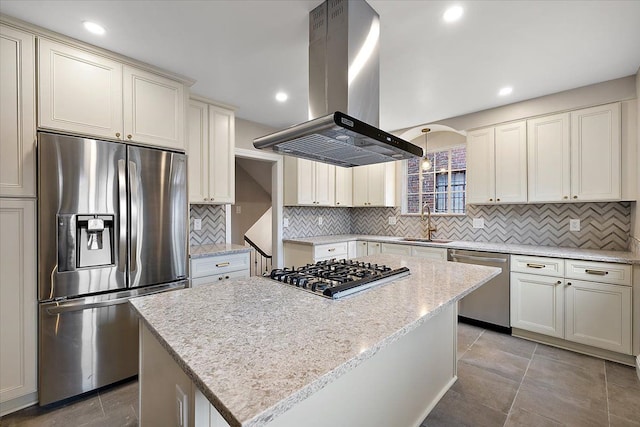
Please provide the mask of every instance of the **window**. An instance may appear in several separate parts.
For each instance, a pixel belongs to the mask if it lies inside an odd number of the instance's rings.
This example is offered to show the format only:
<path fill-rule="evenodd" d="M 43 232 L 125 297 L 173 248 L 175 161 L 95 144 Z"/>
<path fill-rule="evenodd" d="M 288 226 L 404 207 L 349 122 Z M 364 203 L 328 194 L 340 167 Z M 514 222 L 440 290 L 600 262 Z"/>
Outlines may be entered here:
<path fill-rule="evenodd" d="M 421 171 L 421 158 L 411 159 L 406 162 L 405 185 L 405 197 L 403 209 L 403 213 L 410 214 L 419 214 L 423 203 L 427 203 L 431 209 L 432 213 L 449 214 L 464 214 L 466 197 L 466 147 L 455 147 L 450 149 L 426 153 L 433 166 L 429 171 Z"/>

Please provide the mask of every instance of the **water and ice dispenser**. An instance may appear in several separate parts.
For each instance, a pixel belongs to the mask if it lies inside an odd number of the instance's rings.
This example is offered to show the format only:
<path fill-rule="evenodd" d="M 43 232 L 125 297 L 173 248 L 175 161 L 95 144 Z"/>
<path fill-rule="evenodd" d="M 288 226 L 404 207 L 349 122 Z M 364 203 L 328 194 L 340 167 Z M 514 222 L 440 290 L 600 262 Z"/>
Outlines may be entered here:
<path fill-rule="evenodd" d="M 75 214 L 77 215 L 58 215 L 58 272 L 71 271 L 82 268 L 88 268 L 115 265 L 115 219 L 115 215 L 97 215 L 93 214 L 87 215 Z"/>

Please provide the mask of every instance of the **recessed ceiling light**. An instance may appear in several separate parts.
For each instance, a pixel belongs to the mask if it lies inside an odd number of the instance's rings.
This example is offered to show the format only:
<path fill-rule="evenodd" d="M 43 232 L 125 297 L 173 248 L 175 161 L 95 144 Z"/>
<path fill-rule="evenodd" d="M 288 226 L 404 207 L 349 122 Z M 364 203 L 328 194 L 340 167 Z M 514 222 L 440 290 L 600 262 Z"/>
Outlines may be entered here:
<path fill-rule="evenodd" d="M 498 92 L 499 96 L 504 96 L 508 95 L 512 93 L 513 89 L 512 87 L 504 87 Z"/>
<path fill-rule="evenodd" d="M 94 34 L 101 35 L 105 34 L 106 31 L 105 28 L 100 25 L 93 22 L 88 21 L 84 21 L 83 24 L 85 28 L 85 29 Z"/>
<path fill-rule="evenodd" d="M 447 9 L 443 15 L 443 18 L 445 22 L 454 22 L 460 19 L 463 14 L 464 10 L 461 6 L 455 6 L 451 7 Z"/>
<path fill-rule="evenodd" d="M 288 95 L 286 93 L 282 92 L 278 92 L 275 97 L 276 100 L 280 102 L 284 102 L 288 99 Z"/>

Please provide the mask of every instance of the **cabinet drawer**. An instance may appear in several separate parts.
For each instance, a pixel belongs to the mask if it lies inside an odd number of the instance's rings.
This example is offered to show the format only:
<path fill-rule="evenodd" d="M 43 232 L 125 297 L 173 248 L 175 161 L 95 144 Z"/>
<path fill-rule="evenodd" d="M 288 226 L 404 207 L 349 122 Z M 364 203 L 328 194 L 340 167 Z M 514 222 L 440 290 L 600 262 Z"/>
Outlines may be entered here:
<path fill-rule="evenodd" d="M 388 243 L 382 243 L 381 249 L 381 253 L 387 253 L 400 255 L 404 255 L 411 256 L 411 246 L 407 245 L 396 244 Z"/>
<path fill-rule="evenodd" d="M 622 285 L 631 286 L 632 269 L 632 265 L 598 262 L 574 260 L 567 260 L 565 277 L 568 279 L 577 279 L 589 281 Z"/>
<path fill-rule="evenodd" d="M 314 247 L 314 259 L 318 260 L 330 258 L 347 258 L 348 254 L 348 242 L 341 242 L 332 244 L 318 245 Z"/>
<path fill-rule="evenodd" d="M 565 270 L 565 262 L 563 259 L 539 257 L 516 255 L 512 255 L 511 260 L 511 272 L 518 272 L 557 277 L 563 277 Z"/>
<path fill-rule="evenodd" d="M 250 262 L 249 259 L 249 252 L 244 253 L 234 254 L 191 259 L 191 278 L 195 279 L 207 276 L 221 275 L 230 272 L 241 270 L 248 270 Z"/>
<path fill-rule="evenodd" d="M 411 255 L 430 259 L 447 260 L 447 249 L 442 248 L 438 248 L 417 246 L 411 246 Z"/>
<path fill-rule="evenodd" d="M 222 274 L 208 276 L 196 278 L 192 279 L 191 284 L 192 287 L 200 286 L 206 284 L 213 284 L 233 279 L 249 278 L 250 274 L 248 268 L 246 269 L 237 271 L 229 272 Z"/>

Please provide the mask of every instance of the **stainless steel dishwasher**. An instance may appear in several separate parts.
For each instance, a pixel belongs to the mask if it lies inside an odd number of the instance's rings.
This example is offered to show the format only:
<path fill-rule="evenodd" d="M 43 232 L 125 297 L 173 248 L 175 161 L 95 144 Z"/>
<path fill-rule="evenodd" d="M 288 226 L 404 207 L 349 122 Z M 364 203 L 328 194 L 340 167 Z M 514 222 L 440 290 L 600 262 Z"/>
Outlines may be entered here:
<path fill-rule="evenodd" d="M 510 282 L 509 275 L 510 266 L 509 255 L 505 254 L 464 250 L 448 249 L 448 261 L 485 266 L 497 267 L 502 269 L 501 273 L 459 301 L 459 320 L 465 322 L 511 334 L 510 321 Z"/>

